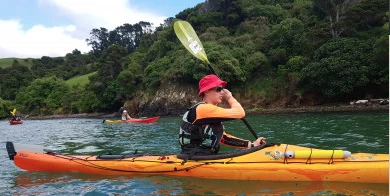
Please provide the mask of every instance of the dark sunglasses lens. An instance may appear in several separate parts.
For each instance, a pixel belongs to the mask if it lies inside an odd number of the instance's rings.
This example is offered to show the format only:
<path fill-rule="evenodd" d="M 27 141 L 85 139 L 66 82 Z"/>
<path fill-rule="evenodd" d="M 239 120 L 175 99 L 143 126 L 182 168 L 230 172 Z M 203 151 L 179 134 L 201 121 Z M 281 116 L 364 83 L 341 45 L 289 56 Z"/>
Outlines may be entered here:
<path fill-rule="evenodd" d="M 216 90 L 216 92 L 221 92 L 223 89 L 223 87 L 217 87 Z"/>

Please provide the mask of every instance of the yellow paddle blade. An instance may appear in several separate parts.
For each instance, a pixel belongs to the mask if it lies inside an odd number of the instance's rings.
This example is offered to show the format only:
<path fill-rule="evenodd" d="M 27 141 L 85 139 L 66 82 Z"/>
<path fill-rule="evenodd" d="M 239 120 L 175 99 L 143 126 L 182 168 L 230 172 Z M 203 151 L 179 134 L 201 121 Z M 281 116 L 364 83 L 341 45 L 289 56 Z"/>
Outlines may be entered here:
<path fill-rule="evenodd" d="M 15 107 L 11 113 L 13 115 L 17 114 L 16 113 L 16 109 Z"/>
<path fill-rule="evenodd" d="M 188 51 L 197 58 L 201 60 L 206 64 L 210 64 L 207 57 L 204 49 L 196 33 L 193 28 L 188 22 L 184 21 L 176 21 L 174 24 L 174 31 L 178 38 Z"/>

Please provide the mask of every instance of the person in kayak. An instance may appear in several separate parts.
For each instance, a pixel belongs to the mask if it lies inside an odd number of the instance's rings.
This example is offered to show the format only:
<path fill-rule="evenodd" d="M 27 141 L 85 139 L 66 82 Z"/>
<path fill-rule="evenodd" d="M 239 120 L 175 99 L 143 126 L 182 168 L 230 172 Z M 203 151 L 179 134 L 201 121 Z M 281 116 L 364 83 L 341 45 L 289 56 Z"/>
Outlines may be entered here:
<path fill-rule="evenodd" d="M 126 110 L 123 110 L 122 115 L 122 120 L 128 120 L 132 118 L 128 115 L 128 114 Z"/>
<path fill-rule="evenodd" d="M 181 145 L 182 153 L 193 155 L 206 155 L 217 154 L 220 148 L 220 144 L 242 148 L 250 148 L 265 143 L 265 137 L 260 137 L 253 142 L 235 137 L 226 133 L 222 122 L 229 120 L 240 119 L 245 116 L 245 111 L 239 102 L 235 99 L 230 91 L 224 88 L 228 83 L 220 79 L 214 74 L 204 76 L 199 82 L 199 92 L 198 96 L 202 98 L 202 101 L 189 108 L 183 116 L 183 120 L 180 129 L 179 142 Z M 224 108 L 217 106 L 223 99 L 227 101 L 231 108 Z"/>
<path fill-rule="evenodd" d="M 14 121 L 21 121 L 21 116 L 19 115 L 17 115 L 16 110 L 15 108 L 13 111 L 10 111 L 11 115 L 11 120 Z"/>

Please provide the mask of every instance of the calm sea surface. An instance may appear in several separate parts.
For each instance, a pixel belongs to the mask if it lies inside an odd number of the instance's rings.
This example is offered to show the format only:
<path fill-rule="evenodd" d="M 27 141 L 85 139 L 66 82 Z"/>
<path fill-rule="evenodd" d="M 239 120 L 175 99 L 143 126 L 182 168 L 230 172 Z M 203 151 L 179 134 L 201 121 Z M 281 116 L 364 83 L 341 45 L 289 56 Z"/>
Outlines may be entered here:
<path fill-rule="evenodd" d="M 383 184 L 312 182 L 279 182 L 257 181 L 215 180 L 155 175 L 112 176 L 60 173 L 26 172 L 16 167 L 8 157 L 5 147 L 5 141 L 11 141 L 18 143 L 41 145 L 48 150 L 69 154 L 88 155 L 131 153 L 138 149 L 138 153 L 159 154 L 174 154 L 179 152 L 180 147 L 177 140 L 181 117 L 161 117 L 157 123 L 145 124 L 126 123 L 122 124 L 104 124 L 102 119 L 76 119 L 24 120 L 24 125 L 11 125 L 5 120 L 0 121 L 0 195 L 389 195 L 389 184 Z M 373 112 L 371 113 L 341 113 L 265 115 L 247 116 L 246 119 L 259 136 L 267 137 L 267 143 L 286 143 L 324 149 L 341 149 L 355 152 L 381 153 L 389 154 L 389 112 Z M 234 136 L 254 140 L 253 136 L 241 120 L 225 122 L 226 131 Z M 223 151 L 231 151 L 229 147 L 224 147 Z"/>

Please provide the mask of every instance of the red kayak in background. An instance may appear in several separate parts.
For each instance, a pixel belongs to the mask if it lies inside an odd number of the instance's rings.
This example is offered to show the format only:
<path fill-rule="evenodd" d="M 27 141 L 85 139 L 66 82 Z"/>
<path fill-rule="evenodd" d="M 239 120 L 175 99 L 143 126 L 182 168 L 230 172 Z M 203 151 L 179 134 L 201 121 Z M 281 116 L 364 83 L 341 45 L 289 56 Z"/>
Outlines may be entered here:
<path fill-rule="evenodd" d="M 9 121 L 11 126 L 12 125 L 23 124 L 23 121 L 21 120 L 13 120 L 11 118 Z"/>
<path fill-rule="evenodd" d="M 159 118 L 161 116 L 155 116 L 157 117 L 145 118 L 133 118 L 126 120 L 105 120 L 102 122 L 107 123 L 117 123 L 130 122 L 147 123 L 151 123 L 156 122 Z"/>

